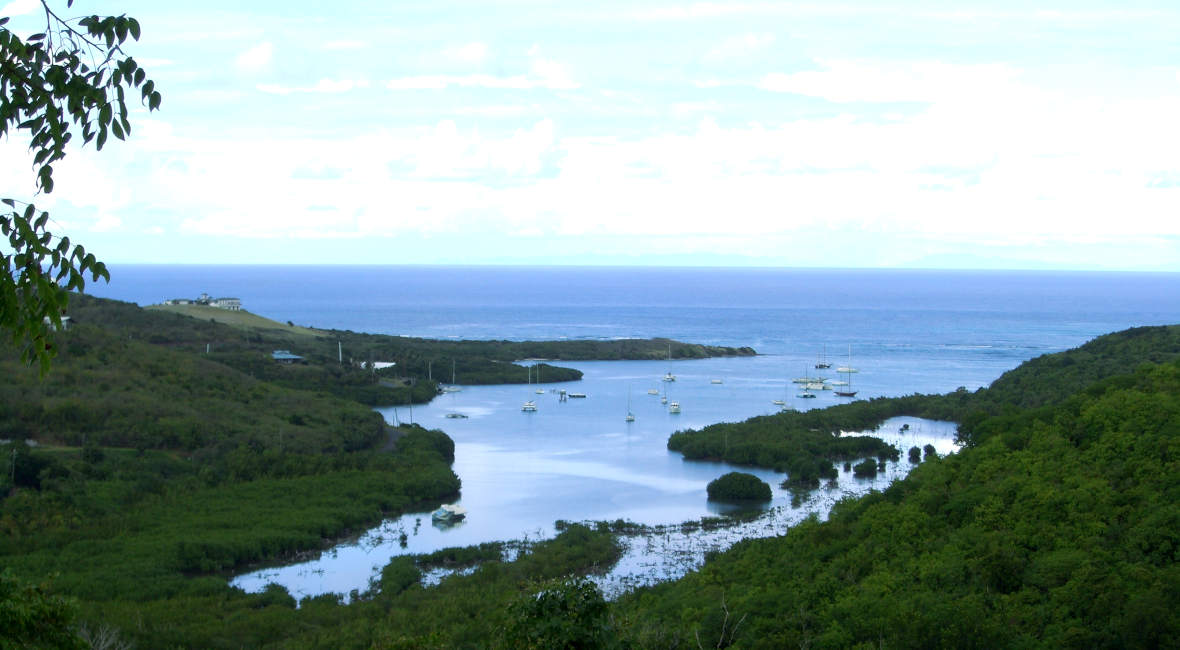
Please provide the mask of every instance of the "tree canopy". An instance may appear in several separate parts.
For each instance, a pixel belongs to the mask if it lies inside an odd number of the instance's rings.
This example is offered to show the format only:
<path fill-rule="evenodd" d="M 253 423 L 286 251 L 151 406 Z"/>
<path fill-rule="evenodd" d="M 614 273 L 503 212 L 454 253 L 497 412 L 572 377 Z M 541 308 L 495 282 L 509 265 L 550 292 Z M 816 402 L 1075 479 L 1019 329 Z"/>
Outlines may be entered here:
<path fill-rule="evenodd" d="M 47 194 L 54 190 L 53 165 L 66 156 L 68 146 L 77 134 L 100 151 L 111 135 L 122 141 L 131 134 L 127 96 L 137 90 L 141 101 L 150 111 L 160 108 L 161 96 L 138 63 L 121 49 L 128 39 L 138 40 L 142 31 L 137 20 L 126 16 L 63 18 L 43 0 L 45 29 L 22 38 L 8 27 L 9 17 L 0 16 L 0 136 L 27 135 L 37 192 Z M 28 363 L 40 362 L 43 373 L 56 352 L 50 337 L 60 325 L 70 290 L 83 290 L 88 274 L 92 281 L 110 278 L 106 266 L 79 244 L 50 230 L 50 215 L 31 202 L 9 197 L 0 199 L 6 207 L 0 214 L 0 233 L 7 239 L 7 248 L 0 244 L 0 328 L 23 346 L 22 359 Z M 74 0 L 66 0 L 67 9 Z"/>

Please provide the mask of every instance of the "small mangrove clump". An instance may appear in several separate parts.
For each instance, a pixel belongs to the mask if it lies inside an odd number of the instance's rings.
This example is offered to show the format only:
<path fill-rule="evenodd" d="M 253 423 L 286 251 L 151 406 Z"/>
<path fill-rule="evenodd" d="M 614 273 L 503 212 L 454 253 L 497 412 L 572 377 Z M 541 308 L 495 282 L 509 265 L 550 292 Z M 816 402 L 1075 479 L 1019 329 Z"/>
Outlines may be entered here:
<path fill-rule="evenodd" d="M 750 500 L 769 501 L 772 497 L 771 489 L 768 484 L 752 474 L 740 472 L 730 472 L 710 482 L 707 487 L 708 498 L 719 500 Z"/>
<path fill-rule="evenodd" d="M 871 459 L 866 459 L 854 466 L 853 471 L 855 477 L 862 478 L 872 478 L 876 476 L 878 472 L 878 463 Z"/>

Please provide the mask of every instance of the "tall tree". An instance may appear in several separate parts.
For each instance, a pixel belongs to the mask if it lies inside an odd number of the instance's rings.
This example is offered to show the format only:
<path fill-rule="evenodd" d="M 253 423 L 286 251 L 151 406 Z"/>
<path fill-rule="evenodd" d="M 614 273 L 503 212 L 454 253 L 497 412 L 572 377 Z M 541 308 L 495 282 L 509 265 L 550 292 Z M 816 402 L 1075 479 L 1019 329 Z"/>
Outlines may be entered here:
<path fill-rule="evenodd" d="M 53 165 L 65 157 L 68 143 L 80 132 L 84 145 L 92 141 L 100 151 L 111 135 L 122 141 L 131 134 L 126 95 L 138 91 L 140 100 L 150 111 L 160 108 L 161 96 L 142 68 L 121 49 L 128 39 L 139 40 L 140 24 L 126 15 L 61 18 L 45 0 L 41 0 L 45 22 L 44 30 L 22 38 L 8 28 L 9 17 L 0 16 L 0 136 L 27 132 L 37 192 L 47 194 L 54 190 Z M 7 240 L 7 248 L 0 239 L 0 329 L 22 346 L 22 359 L 46 371 L 55 352 L 51 334 L 60 327 L 70 291 L 84 289 L 87 274 L 94 281 L 110 278 L 105 265 L 68 237 L 50 232 L 50 216 L 30 202 L 10 197 L 0 199 L 0 232 Z M 66 0 L 67 9 L 75 0 Z"/>

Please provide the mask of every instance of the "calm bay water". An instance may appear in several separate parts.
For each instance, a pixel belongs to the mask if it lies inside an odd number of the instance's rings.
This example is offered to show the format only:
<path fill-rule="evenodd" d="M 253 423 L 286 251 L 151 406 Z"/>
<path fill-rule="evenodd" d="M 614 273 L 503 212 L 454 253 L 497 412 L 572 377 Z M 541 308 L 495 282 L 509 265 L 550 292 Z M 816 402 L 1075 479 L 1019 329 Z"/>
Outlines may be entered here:
<path fill-rule="evenodd" d="M 366 588 L 372 573 L 393 555 L 489 541 L 551 536 L 554 520 L 625 519 L 651 525 L 674 524 L 717 512 L 705 499 L 705 483 L 732 468 L 720 463 L 687 462 L 664 447 L 672 431 L 772 412 L 784 396 L 796 408 L 824 407 L 840 400 L 826 390 L 815 400 L 798 400 L 787 379 L 808 372 L 825 347 L 834 367 L 845 362 L 848 352 L 860 372 L 851 376 L 859 398 L 982 387 L 1028 358 L 1076 346 L 1100 334 L 1133 326 L 1180 322 L 1180 274 L 739 269 L 180 266 L 113 267 L 111 285 L 92 287 L 94 294 L 145 304 L 206 293 L 242 298 L 244 309 L 278 320 L 319 327 L 436 338 L 513 339 L 668 337 L 691 342 L 755 347 L 760 357 L 667 362 L 582 362 L 565 364 L 585 371 L 582 382 L 544 386 L 586 393 L 588 398 L 559 402 L 554 392 L 538 394 L 523 386 L 468 387 L 417 408 L 380 409 L 389 421 L 410 420 L 446 431 L 456 442 L 455 470 L 463 482 L 461 503 L 471 511 L 466 523 L 450 528 L 433 527 L 426 512 L 388 521 L 311 563 L 263 570 L 235 578 L 235 584 L 252 591 L 276 581 L 298 596 Z M 837 489 L 817 491 L 801 508 L 790 508 L 788 495 L 777 488 L 767 516 L 738 530 L 635 541 L 605 586 L 613 588 L 679 574 L 698 563 L 705 550 L 725 547 L 740 535 L 777 534 L 809 512 L 825 513 L 837 497 L 883 486 L 909 469 L 904 460 L 875 481 L 861 481 L 842 473 Z M 891 421 L 884 431 L 903 448 L 932 442 L 943 454 L 952 450 L 953 424 L 912 421 L 913 431 L 900 435 Z M 683 414 L 670 415 L 649 389 L 665 390 L 683 405 Z M 756 472 L 774 486 L 785 477 L 769 471 Z M 519 411 L 526 398 L 538 401 L 536 414 Z M 673 384 L 658 381 L 668 369 L 679 377 Z M 636 422 L 623 422 L 629 397 Z M 468 419 L 446 419 L 450 412 L 467 414 Z"/>

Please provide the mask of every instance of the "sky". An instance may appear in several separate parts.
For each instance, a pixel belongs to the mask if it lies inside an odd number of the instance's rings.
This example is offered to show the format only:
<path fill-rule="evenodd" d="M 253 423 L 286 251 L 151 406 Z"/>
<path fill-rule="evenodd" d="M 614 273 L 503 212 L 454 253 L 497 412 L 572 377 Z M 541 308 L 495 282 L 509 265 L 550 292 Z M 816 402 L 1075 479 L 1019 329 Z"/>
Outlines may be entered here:
<path fill-rule="evenodd" d="M 134 110 L 129 141 L 75 149 L 55 169 L 55 192 L 35 197 L 34 175 L 23 135 L 0 143 L 1 195 L 33 199 L 54 216 L 54 227 L 109 263 L 514 264 L 1062 269 L 1180 271 L 1180 4 L 1173 2 L 721 2 L 316 2 L 281 0 L 177 2 L 50 0 L 65 15 L 126 13 L 141 22 L 143 38 L 127 48 L 164 95 L 161 111 Z M 19 35 L 41 30 L 45 21 L 38 0 L 0 0 L 0 12 Z"/>

